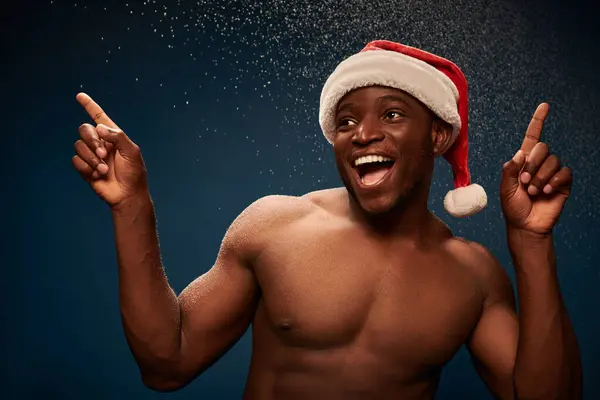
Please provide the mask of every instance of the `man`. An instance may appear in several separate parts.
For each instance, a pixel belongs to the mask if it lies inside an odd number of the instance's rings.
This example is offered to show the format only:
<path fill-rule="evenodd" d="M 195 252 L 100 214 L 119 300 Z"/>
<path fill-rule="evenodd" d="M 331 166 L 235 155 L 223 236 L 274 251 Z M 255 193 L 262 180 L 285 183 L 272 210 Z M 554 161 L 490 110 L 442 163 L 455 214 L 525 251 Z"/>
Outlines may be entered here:
<path fill-rule="evenodd" d="M 427 201 L 435 156 L 444 155 L 453 166 L 456 188 L 446 196 L 445 207 L 454 216 L 467 216 L 482 209 L 487 201 L 482 187 L 471 184 L 467 163 L 467 83 L 459 69 L 451 62 L 420 50 L 387 41 L 376 41 L 338 66 L 325 85 L 321 99 L 320 123 L 326 137 L 333 145 L 337 166 L 345 187 L 319 191 L 299 197 L 269 196 L 252 203 L 231 225 L 224 238 L 214 266 L 176 297 L 162 269 L 153 208 L 140 149 L 119 129 L 90 97 L 80 93 L 77 98 L 98 125 L 82 124 L 73 164 L 95 191 L 111 208 L 118 252 L 120 305 L 125 333 L 146 385 L 156 390 L 169 391 L 183 387 L 219 359 L 252 324 L 253 352 L 244 399 L 433 399 L 442 369 L 464 343 L 469 347 L 477 369 L 493 394 L 502 399 L 575 399 L 581 397 L 581 368 L 576 340 L 559 290 L 552 231 L 571 189 L 571 174 L 539 139 L 549 106 L 540 104 L 533 117 L 520 150 L 504 165 L 500 192 L 510 250 L 516 270 L 520 314 L 516 313 L 512 286 L 504 270 L 483 246 L 453 236 L 449 228 L 428 210 Z"/>

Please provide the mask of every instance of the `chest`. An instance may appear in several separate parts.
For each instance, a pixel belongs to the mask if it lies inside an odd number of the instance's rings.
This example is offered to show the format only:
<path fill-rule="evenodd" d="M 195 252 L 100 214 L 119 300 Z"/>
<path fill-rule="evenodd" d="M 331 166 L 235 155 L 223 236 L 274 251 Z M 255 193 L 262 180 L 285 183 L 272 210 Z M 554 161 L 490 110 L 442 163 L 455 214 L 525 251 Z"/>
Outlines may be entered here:
<path fill-rule="evenodd" d="M 481 310 L 482 297 L 475 281 L 452 257 L 439 251 L 425 251 L 403 246 L 384 247 L 365 237 L 332 233 L 327 231 L 304 233 L 300 230 L 275 238 L 260 256 L 255 269 L 262 291 L 260 311 L 268 327 L 283 343 L 296 347 L 320 349 L 359 345 L 370 353 L 404 361 L 411 357 L 426 364 L 442 364 L 449 360 L 464 342 L 476 322 Z"/>

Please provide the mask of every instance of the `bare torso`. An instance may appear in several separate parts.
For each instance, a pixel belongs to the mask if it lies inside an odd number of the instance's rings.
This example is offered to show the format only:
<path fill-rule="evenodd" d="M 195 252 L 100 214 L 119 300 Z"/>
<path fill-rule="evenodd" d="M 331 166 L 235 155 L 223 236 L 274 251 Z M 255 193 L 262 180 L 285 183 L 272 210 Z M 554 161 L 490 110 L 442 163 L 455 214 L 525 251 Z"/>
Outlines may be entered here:
<path fill-rule="evenodd" d="M 368 233 L 346 214 L 347 203 L 340 189 L 316 193 L 304 211 L 267 234 L 259 255 L 252 265 L 261 290 L 261 297 L 253 322 L 253 354 L 244 399 L 251 399 L 398 399 L 429 399 L 434 397 L 442 368 L 465 342 L 481 314 L 484 295 L 468 261 L 469 244 L 453 237 L 441 221 L 435 225 L 427 244 L 399 240 L 387 241 Z"/>

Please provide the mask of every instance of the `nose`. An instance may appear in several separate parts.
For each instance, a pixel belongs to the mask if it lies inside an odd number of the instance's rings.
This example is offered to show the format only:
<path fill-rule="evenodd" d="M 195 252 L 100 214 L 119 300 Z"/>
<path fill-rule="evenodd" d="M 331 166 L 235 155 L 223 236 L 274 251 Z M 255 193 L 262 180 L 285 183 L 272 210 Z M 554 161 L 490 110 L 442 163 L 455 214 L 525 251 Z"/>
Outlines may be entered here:
<path fill-rule="evenodd" d="M 374 142 L 382 141 L 385 136 L 381 130 L 376 117 L 364 117 L 360 122 L 352 138 L 353 145 L 362 146 L 367 146 Z"/>

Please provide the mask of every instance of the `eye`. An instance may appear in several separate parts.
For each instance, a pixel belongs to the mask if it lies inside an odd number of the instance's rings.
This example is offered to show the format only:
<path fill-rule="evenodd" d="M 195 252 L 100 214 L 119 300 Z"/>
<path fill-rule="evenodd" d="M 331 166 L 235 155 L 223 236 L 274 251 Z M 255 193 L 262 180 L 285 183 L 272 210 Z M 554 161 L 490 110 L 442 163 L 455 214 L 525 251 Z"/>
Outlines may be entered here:
<path fill-rule="evenodd" d="M 386 111 L 385 118 L 388 119 L 396 119 L 401 118 L 404 116 L 401 112 L 397 111 L 388 111 L 387 113 Z"/>
<path fill-rule="evenodd" d="M 355 121 L 349 118 L 344 118 L 339 121 L 338 126 L 340 128 L 344 127 L 348 127 L 356 125 Z"/>

